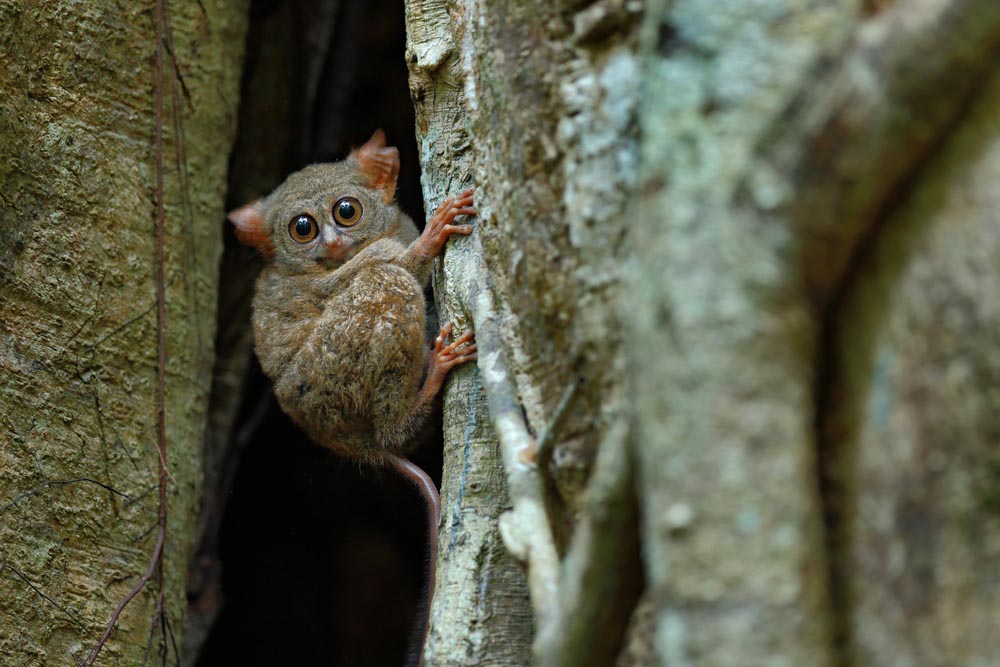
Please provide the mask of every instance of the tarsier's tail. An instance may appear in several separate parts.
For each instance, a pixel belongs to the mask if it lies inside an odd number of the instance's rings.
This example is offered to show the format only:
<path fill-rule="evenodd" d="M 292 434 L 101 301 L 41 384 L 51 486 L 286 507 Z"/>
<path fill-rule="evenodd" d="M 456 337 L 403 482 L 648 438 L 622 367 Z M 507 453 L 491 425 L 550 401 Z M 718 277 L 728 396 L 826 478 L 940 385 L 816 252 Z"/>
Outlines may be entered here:
<path fill-rule="evenodd" d="M 412 634 L 405 667 L 423 667 L 423 648 L 429 624 L 430 609 L 435 587 L 438 527 L 440 515 L 440 495 L 435 485 L 425 471 L 405 457 L 389 454 L 389 460 L 393 468 L 402 476 L 413 484 L 423 499 L 427 514 L 428 558 L 426 572 L 425 590 Z"/>

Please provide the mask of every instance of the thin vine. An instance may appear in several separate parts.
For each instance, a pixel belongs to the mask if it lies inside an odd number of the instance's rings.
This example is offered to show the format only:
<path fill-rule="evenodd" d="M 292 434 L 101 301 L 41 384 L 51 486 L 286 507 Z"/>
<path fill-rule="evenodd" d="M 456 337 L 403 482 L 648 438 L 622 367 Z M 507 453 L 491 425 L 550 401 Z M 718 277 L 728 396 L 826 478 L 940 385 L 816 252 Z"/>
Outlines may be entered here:
<path fill-rule="evenodd" d="M 125 608 L 156 574 L 159 584 L 159 591 L 156 614 L 162 620 L 165 609 L 163 583 L 163 552 L 167 530 L 167 486 L 169 477 L 166 462 L 165 377 L 166 353 L 166 319 L 164 267 L 165 263 L 164 242 L 165 212 L 163 193 L 164 160 L 163 155 L 163 77 L 164 7 L 164 0 L 156 0 L 154 10 L 156 47 L 155 72 L 155 131 L 154 135 L 155 179 L 156 308 L 157 312 L 157 376 L 156 393 L 157 415 L 157 437 L 159 460 L 159 499 L 157 540 L 148 567 L 135 585 L 122 599 L 111 616 L 104 632 L 83 663 L 84 667 L 91 667 L 104 647 Z"/>

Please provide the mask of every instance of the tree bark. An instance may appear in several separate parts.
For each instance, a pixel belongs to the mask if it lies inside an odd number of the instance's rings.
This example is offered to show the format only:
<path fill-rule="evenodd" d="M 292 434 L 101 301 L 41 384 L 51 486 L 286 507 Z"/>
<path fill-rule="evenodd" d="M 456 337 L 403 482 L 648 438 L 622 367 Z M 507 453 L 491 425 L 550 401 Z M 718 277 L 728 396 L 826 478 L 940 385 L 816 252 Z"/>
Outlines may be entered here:
<path fill-rule="evenodd" d="M 824 443 L 836 457 L 835 476 L 844 505 L 833 556 L 841 562 L 837 574 L 851 657 L 857 665 L 992 664 L 1000 653 L 995 632 L 1000 596 L 995 567 L 1000 557 L 1000 506 L 997 502 L 1000 423 L 997 384 L 1000 373 L 1000 304 L 996 288 L 1000 254 L 1000 190 L 1000 80 L 994 75 L 937 154 L 922 167 L 859 254 L 832 321 L 830 390 L 823 408 Z"/>
<path fill-rule="evenodd" d="M 885 8 L 802 7 L 790 13 L 718 14 L 712 26 L 702 25 L 695 2 L 671 3 L 650 14 L 642 191 L 635 247 L 642 262 L 635 284 L 641 363 L 635 364 L 646 554 L 661 658 L 707 664 L 961 664 L 984 653 L 981 627 L 1000 607 L 1000 598 L 988 590 L 946 627 L 963 641 L 942 642 L 914 640 L 910 617 L 902 623 L 906 587 L 924 588 L 940 577 L 968 586 L 978 575 L 957 572 L 927 537 L 936 525 L 982 515 L 963 494 L 935 497 L 934 487 L 905 469 L 925 465 L 892 456 L 887 433 L 880 446 L 860 446 L 854 434 L 867 428 L 857 401 L 885 385 L 881 373 L 904 373 L 903 356 L 881 358 L 899 370 L 857 363 L 881 336 L 887 310 L 906 301 L 865 279 L 865 266 L 883 242 L 896 267 L 922 264 L 908 239 L 921 234 L 916 224 L 894 237 L 894 212 L 915 193 L 946 187 L 923 180 L 970 119 L 966 109 L 980 96 L 1000 44 L 1000 15 L 994 2 L 899 2 Z M 911 402 L 904 431 L 920 434 L 924 452 L 952 450 L 951 442 L 919 424 Z M 869 521 L 885 536 L 908 535 L 911 568 L 885 563 L 889 552 Z M 942 619 L 955 593 L 945 585 L 927 588 L 925 618 Z M 988 551 L 989 538 L 953 535 L 947 550 L 964 553 Z M 982 411 L 982 431 L 962 447 L 990 459 L 980 441 L 995 429 L 995 418 Z M 958 410 L 958 397 L 928 393 L 918 401 L 925 411 L 940 401 Z M 900 467 L 887 479 L 922 481 L 908 489 L 885 483 L 886 455 Z M 875 621 L 873 608 L 897 610 L 896 625 Z M 890 591 L 884 582 L 884 567 L 901 574 Z M 926 347 L 910 349 L 921 364 L 932 362 Z M 988 244 L 992 234 L 982 227 L 968 232 Z M 983 284 L 966 288 L 978 295 L 992 279 L 980 274 Z M 989 366 L 991 355 L 968 364 Z M 921 308 L 917 299 L 901 309 Z"/>
<path fill-rule="evenodd" d="M 154 225 L 156 168 L 155 141 L 156 35 L 153 6 L 41 3 L 6 2 L 0 8 L 0 40 L 5 44 L 0 76 L 0 134 L 4 148 L 0 164 L 0 404 L 0 473 L 0 651 L 7 666 L 80 663 L 93 651 L 117 606 L 149 566 L 158 534 L 160 460 L 157 431 L 157 302 Z M 198 507 L 201 454 L 211 370 L 227 153 L 233 139 L 246 5 L 208 1 L 172 6 L 164 24 L 163 142 L 165 225 L 165 390 L 167 525 L 162 568 L 125 608 L 95 664 L 140 664 L 146 652 L 176 654 L 184 615 L 184 581 Z M 161 593 L 165 614 L 155 619 Z"/>
<path fill-rule="evenodd" d="M 440 553 L 449 591 L 465 590 L 467 607 L 439 602 L 427 653 L 433 664 L 467 664 L 459 639 L 476 624 L 464 613 L 482 599 L 521 619 L 527 607 L 511 602 L 527 588 L 532 599 L 533 637 L 515 635 L 526 623 L 487 626 L 524 650 L 516 664 L 608 664 L 617 651 L 620 665 L 878 665 L 988 664 L 997 651 L 988 637 L 1000 605 L 990 566 L 996 559 L 996 362 L 996 75 L 1000 41 L 1000 6 L 987 0 L 900 0 L 894 3 L 712 3 L 701 0 L 606 1 L 591 3 L 408 2 L 409 57 L 428 212 L 446 195 L 477 185 L 477 236 L 451 242 L 436 281 L 439 308 L 478 331 L 481 373 L 466 368 L 449 387 L 446 405 L 445 517 L 468 517 L 464 499 L 490 478 L 488 517 L 513 507 L 499 522 L 506 547 L 527 566 L 528 579 L 490 577 L 459 562 L 483 564 L 480 528 L 467 538 L 479 551 L 448 550 L 446 522 Z M 540 490 L 544 519 L 517 509 Z M 482 438 L 485 461 L 471 462 L 472 431 Z M 553 569 L 538 555 L 548 541 L 561 559 Z M 484 386 L 490 414 L 468 396 Z M 509 487 L 506 493 L 495 471 L 501 458 Z M 632 627 L 623 643 L 620 632 L 633 609 Z"/>
<path fill-rule="evenodd" d="M 624 360 L 617 315 L 625 227 L 615 217 L 625 206 L 636 176 L 635 111 L 638 96 L 637 7 L 616 3 L 598 16 L 572 10 L 568 3 L 407 2 L 408 50 L 427 212 L 471 182 L 477 186 L 477 238 L 451 241 L 434 284 L 442 316 L 476 328 L 481 370 L 463 369 L 446 390 L 444 513 L 438 586 L 427 653 L 428 664 L 530 664 L 533 634 L 525 584 L 530 582 L 540 654 L 548 664 L 606 664 L 616 650 L 636 594 L 639 574 L 637 549 L 628 546 L 635 529 L 628 458 L 624 451 Z M 552 557 L 569 552 L 588 477 L 600 443 L 605 443 L 612 474 L 602 480 L 607 503 L 597 510 L 611 516 L 579 534 L 600 530 L 602 544 L 623 547 L 582 552 L 566 560 L 569 579 L 599 583 L 599 593 L 587 586 L 557 587 L 562 567 Z M 497 515 L 501 534 L 516 556 L 528 562 L 526 582 L 500 547 Z M 567 633 L 568 608 L 604 629 L 595 634 L 582 622 Z M 490 416 L 507 424 L 491 437 Z M 504 458 L 510 501 L 498 468 Z M 488 519 L 481 530 L 469 524 L 472 517 Z M 466 540 L 456 538 L 467 527 L 472 532 Z"/>
<path fill-rule="evenodd" d="M 451 373 L 444 397 L 445 462 L 437 589 L 424 656 L 426 665 L 830 665 L 992 665 L 997 656 L 1000 454 L 1000 336 L 1000 193 L 1000 7 L 995 0 L 860 0 L 849 2 L 662 0 L 536 1 L 406 0 L 409 64 L 427 212 L 470 185 L 477 186 L 475 234 L 451 240 L 433 276 L 439 319 L 476 332 L 481 359 Z M 14 666 L 83 660 L 150 560 L 158 534 L 157 335 L 154 236 L 154 27 L 149 9 L 106 10 L 41 2 L 1 6 L 0 205 L 0 472 L 0 651 Z M 225 162 L 232 136 L 245 9 L 207 2 L 176 9 L 166 69 L 166 381 L 168 516 L 163 568 L 126 608 L 98 662 L 140 664 L 146 651 L 176 652 L 186 558 L 192 538 L 211 364 Z M 173 103 L 183 112 L 183 129 L 172 124 Z"/>

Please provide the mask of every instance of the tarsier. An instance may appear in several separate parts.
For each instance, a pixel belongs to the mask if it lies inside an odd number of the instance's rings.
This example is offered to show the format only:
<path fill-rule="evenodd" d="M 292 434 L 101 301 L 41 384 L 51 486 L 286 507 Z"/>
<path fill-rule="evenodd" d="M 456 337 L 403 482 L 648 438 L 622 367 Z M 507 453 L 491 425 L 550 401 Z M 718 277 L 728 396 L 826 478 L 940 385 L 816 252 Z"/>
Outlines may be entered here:
<path fill-rule="evenodd" d="M 311 165 L 289 176 L 272 194 L 228 214 L 240 241 L 259 250 L 267 262 L 258 279 L 252 307 L 255 348 L 265 374 L 273 380 L 276 397 L 284 412 L 316 442 L 363 464 L 390 465 L 416 484 L 428 506 L 430 555 L 429 603 L 433 585 L 436 532 L 440 508 L 437 490 L 425 473 L 403 456 L 423 424 L 450 368 L 476 358 L 476 347 L 470 331 L 449 342 L 451 324 L 443 325 L 430 351 L 425 340 L 425 288 L 432 262 L 452 234 L 470 234 L 472 226 L 453 224 L 457 216 L 474 215 L 472 189 L 444 201 L 418 236 L 414 222 L 393 203 L 399 167 L 398 149 L 386 146 L 384 134 L 378 129 L 369 141 L 341 162 Z"/>

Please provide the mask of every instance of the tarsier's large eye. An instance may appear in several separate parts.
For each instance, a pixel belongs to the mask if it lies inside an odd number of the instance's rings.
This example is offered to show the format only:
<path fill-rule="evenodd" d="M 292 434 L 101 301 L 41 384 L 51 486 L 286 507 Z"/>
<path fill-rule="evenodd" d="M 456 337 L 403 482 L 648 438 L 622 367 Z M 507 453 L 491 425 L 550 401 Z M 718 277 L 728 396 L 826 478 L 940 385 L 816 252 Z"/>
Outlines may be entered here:
<path fill-rule="evenodd" d="M 343 197 L 335 202 L 333 206 L 333 215 L 335 220 L 339 225 L 346 226 L 352 226 L 360 220 L 362 216 L 362 205 L 358 200 L 352 197 Z"/>
<path fill-rule="evenodd" d="M 306 243 L 311 241 L 318 235 L 318 226 L 315 220 L 311 216 L 303 214 L 296 217 L 291 220 L 288 228 L 289 234 L 294 241 L 301 243 Z"/>

